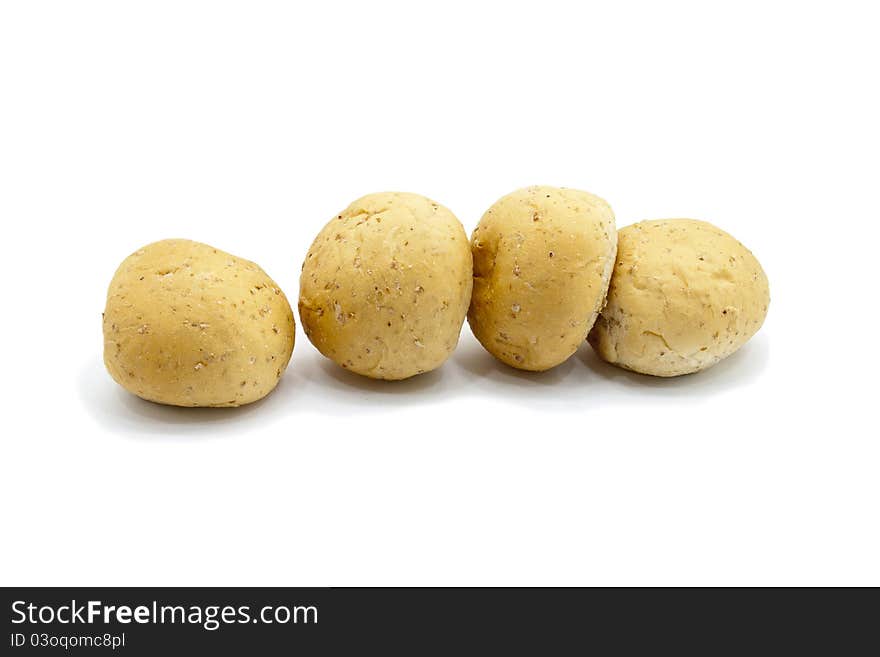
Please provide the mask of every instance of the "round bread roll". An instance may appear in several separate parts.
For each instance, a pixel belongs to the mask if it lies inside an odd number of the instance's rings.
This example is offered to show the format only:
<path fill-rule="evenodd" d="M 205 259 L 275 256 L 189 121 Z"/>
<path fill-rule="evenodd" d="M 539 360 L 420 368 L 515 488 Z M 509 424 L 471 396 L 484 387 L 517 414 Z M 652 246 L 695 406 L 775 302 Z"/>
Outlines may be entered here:
<path fill-rule="evenodd" d="M 110 283 L 103 319 L 104 361 L 113 379 L 128 391 L 144 399 L 168 405 L 224 407 L 243 405 L 260 399 L 273 390 L 289 362 L 294 344 L 295 328 L 292 310 L 280 287 L 256 264 L 201 243 L 180 239 L 168 239 L 145 246 L 123 261 Z"/>
<path fill-rule="evenodd" d="M 466 234 L 460 222 L 447 208 L 418 194 L 390 192 L 372 194 L 357 200 L 328 223 L 314 241 L 303 264 L 300 289 L 299 310 L 304 332 L 323 355 L 347 369 L 370 378 L 394 380 L 407 378 L 439 367 L 455 349 L 470 299 L 472 287 L 472 262 Z"/>
<path fill-rule="evenodd" d="M 603 304 L 615 257 L 617 237 L 613 212 L 605 201 L 586 192 L 571 189 L 534 186 L 516 191 L 500 199 L 483 215 L 472 237 L 475 283 L 468 319 L 472 332 L 486 349 L 504 363 L 523 370 L 542 371 L 560 364 L 570 357 L 584 341 Z"/>
<path fill-rule="evenodd" d="M 639 373 L 668 377 L 691 373 L 708 368 L 736 351 L 762 326 L 769 303 L 768 280 L 757 259 L 740 243 L 727 233 L 706 222 L 688 219 L 642 221 L 620 230 L 617 260 L 605 306 L 588 339 L 601 358 L 608 362 Z"/>

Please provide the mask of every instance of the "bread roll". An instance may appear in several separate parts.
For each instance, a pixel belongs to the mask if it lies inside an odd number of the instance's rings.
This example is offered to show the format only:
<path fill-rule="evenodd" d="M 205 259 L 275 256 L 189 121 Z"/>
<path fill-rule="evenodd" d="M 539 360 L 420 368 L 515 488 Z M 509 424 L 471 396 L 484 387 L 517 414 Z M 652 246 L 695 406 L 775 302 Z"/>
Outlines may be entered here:
<path fill-rule="evenodd" d="M 103 317 L 104 361 L 113 379 L 128 391 L 149 401 L 178 406 L 237 406 L 259 400 L 273 390 L 288 364 L 294 345 L 295 329 L 292 309 L 280 288 L 258 265 L 205 244 L 181 239 L 169 239 L 145 246 L 124 260 L 110 283 Z"/>
<path fill-rule="evenodd" d="M 313 243 L 303 265 L 298 308 L 305 333 L 322 354 L 349 370 L 371 378 L 395 380 L 406 378 L 438 368 L 456 347 L 472 291 L 472 260 L 466 234 L 459 220 L 445 207 L 418 194 L 389 192 L 368 195 L 352 203 L 325 226 Z"/>
<path fill-rule="evenodd" d="M 617 259 L 605 306 L 588 339 L 600 357 L 608 362 L 636 372 L 666 377 L 692 373 L 708 368 L 736 351 L 762 326 L 769 304 L 768 280 L 760 264 L 749 250 L 727 233 L 707 222 L 688 219 L 642 221 L 619 230 Z"/>
<path fill-rule="evenodd" d="M 584 191 L 542 186 L 534 186 L 518 190 L 500 199 L 483 215 L 472 237 L 475 284 L 468 320 L 474 335 L 487 350 L 504 363 L 523 370 L 542 371 L 560 364 L 572 355 L 584 341 L 604 301 L 614 261 L 617 236 L 612 209 L 605 201 Z"/>

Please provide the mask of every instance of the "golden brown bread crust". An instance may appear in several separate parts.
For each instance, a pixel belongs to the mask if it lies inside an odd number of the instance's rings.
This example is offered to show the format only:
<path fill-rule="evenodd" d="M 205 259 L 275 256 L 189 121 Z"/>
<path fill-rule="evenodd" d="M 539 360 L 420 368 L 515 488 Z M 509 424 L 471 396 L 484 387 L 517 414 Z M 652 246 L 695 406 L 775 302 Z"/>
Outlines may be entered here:
<path fill-rule="evenodd" d="M 113 379 L 128 391 L 150 401 L 179 406 L 237 406 L 258 400 L 273 390 L 288 364 L 293 349 L 295 333 L 294 317 L 287 299 L 275 282 L 256 264 L 201 243 L 179 239 L 170 239 L 147 245 L 124 260 L 110 283 L 103 320 L 105 364 Z"/>
<path fill-rule="evenodd" d="M 752 253 L 730 235 L 709 223 L 690 219 L 667 219 L 641 222 L 619 230 L 617 260 L 608 293 L 607 302 L 589 337 L 590 343 L 604 360 L 633 371 L 665 377 L 691 373 L 707 368 L 736 351 L 762 326 L 769 303 L 769 287 L 765 273 Z"/>
<path fill-rule="evenodd" d="M 547 370 L 565 361 L 583 343 L 603 304 L 615 257 L 617 236 L 612 209 L 601 199 L 584 191 L 542 186 L 534 186 L 518 190 L 500 199 L 484 214 L 472 236 L 475 282 L 468 320 L 474 334 L 484 347 L 498 359 L 516 368 L 534 371 Z"/>
<path fill-rule="evenodd" d="M 347 369 L 372 378 L 396 380 L 439 368 L 456 347 L 472 291 L 472 260 L 467 238 L 461 223 L 447 208 L 422 196 L 410 193 L 388 192 L 368 195 L 356 201 L 330 221 L 314 240 L 303 265 L 300 286 L 299 311 L 305 334 L 321 353 Z"/>

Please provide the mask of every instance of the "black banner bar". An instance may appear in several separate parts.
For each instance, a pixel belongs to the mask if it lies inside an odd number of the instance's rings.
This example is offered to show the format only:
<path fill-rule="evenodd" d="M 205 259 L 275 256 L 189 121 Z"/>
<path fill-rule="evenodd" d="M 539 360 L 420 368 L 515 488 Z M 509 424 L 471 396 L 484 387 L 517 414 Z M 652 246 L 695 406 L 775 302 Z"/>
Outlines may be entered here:
<path fill-rule="evenodd" d="M 518 589 L 180 588 L 3 588 L 5 630 L 3 654 L 94 654 L 155 655 L 232 653 L 264 655 L 443 654 L 651 654 L 661 650 L 709 655 L 733 650 L 741 654 L 788 654 L 798 647 L 825 654 L 876 654 L 878 638 L 869 631 L 876 623 L 879 597 L 874 589 Z"/>

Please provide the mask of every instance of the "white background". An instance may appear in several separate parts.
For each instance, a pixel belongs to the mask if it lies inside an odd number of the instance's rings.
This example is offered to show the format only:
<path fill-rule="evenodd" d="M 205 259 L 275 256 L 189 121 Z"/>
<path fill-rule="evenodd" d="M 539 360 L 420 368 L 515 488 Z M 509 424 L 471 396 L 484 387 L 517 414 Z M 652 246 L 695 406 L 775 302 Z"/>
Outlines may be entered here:
<path fill-rule="evenodd" d="M 331 585 L 880 584 L 880 448 L 876 420 L 878 183 L 880 179 L 877 18 L 870 2 L 562 3 L 527 3 L 4 2 L 0 7 L 0 219 L 3 238 L 0 582 L 9 585 Z M 299 331 L 291 365 L 277 390 L 261 403 L 235 410 L 167 408 L 140 401 L 119 389 L 102 369 L 101 313 L 107 285 L 119 261 L 145 243 L 172 236 L 196 239 L 261 263 L 296 303 L 299 269 L 310 241 L 328 219 L 361 194 L 386 190 L 418 191 L 452 208 L 470 233 L 484 210 L 502 194 L 532 183 L 584 188 L 609 200 L 621 226 L 650 217 L 706 218 L 751 247 L 768 272 L 773 300 L 764 329 L 742 351 L 708 372 L 671 381 L 631 375 L 598 362 L 588 345 L 557 369 L 540 375 L 515 372 L 490 358 L 464 328 L 460 347 L 443 369 L 402 383 L 372 382 L 344 372 L 320 356 Z"/>

